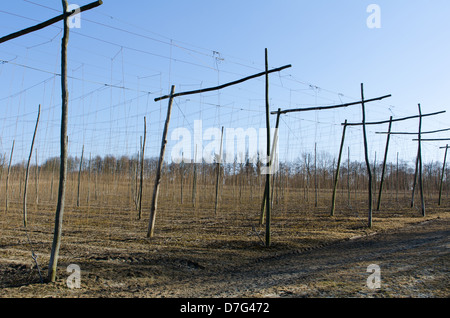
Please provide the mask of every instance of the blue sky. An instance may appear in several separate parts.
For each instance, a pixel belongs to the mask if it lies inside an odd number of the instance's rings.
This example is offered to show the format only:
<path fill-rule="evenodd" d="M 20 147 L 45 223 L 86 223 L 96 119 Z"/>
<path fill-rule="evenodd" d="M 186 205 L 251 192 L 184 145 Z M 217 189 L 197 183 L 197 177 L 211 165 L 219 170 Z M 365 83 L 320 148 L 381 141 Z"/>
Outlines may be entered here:
<path fill-rule="evenodd" d="M 84 143 L 86 153 L 104 155 L 108 153 L 134 155 L 139 147 L 139 138 L 143 133 L 143 117 L 147 116 L 148 134 L 146 152 L 149 156 L 158 154 L 167 101 L 153 102 L 154 98 L 167 93 L 173 84 L 178 91 L 209 87 L 262 71 L 264 67 L 264 49 L 268 48 L 270 68 L 292 63 L 292 68 L 270 76 L 270 110 L 334 104 L 359 100 L 360 84 L 364 82 L 366 99 L 392 93 L 392 98 L 366 106 L 368 122 L 418 114 L 417 104 L 421 103 L 424 114 L 448 109 L 450 98 L 450 45 L 447 39 L 450 29 L 450 3 L 446 0 L 422 1 L 252 1 L 129 1 L 105 0 L 102 6 L 81 14 L 81 29 L 71 29 L 69 44 L 69 86 L 70 90 L 69 137 L 71 154 L 79 156 Z M 1 45 L 0 84 L 0 153 L 9 154 L 12 140 L 16 140 L 16 161 L 27 159 L 38 105 L 43 104 L 37 142 L 40 161 L 59 154 L 60 91 L 59 60 L 62 22 L 53 26 Z M 262 78 L 223 91 L 176 99 L 170 128 L 185 127 L 192 130 L 195 120 L 203 120 L 203 127 L 265 127 L 264 108 L 264 82 Z M 303 152 L 312 152 L 316 143 L 319 150 L 337 155 L 344 119 L 354 122 L 362 120 L 359 106 L 333 111 L 301 113 L 284 116 L 281 122 L 280 152 L 292 161 Z M 59 0 L 6 1 L 0 10 L 0 34 L 5 35 L 53 17 L 62 9 Z M 411 136 L 396 136 L 391 139 L 390 161 L 395 160 L 396 153 L 409 162 L 413 162 L 417 147 Z M 387 130 L 387 125 L 368 127 L 370 157 L 381 160 L 386 136 L 374 133 Z M 346 145 L 351 148 L 352 160 L 363 160 L 361 128 L 351 128 Z M 450 112 L 439 116 L 424 118 L 423 131 L 450 128 Z M 379 5 L 381 12 L 381 29 L 368 29 L 366 22 L 370 14 L 366 10 L 371 3 Z M 443 152 L 438 148 L 447 142 L 424 143 L 424 161 L 442 160 Z M 418 120 L 393 125 L 393 131 L 417 131 Z M 448 138 L 449 132 L 432 135 L 436 138 Z M 90 1 L 77 1 L 78 6 Z"/>

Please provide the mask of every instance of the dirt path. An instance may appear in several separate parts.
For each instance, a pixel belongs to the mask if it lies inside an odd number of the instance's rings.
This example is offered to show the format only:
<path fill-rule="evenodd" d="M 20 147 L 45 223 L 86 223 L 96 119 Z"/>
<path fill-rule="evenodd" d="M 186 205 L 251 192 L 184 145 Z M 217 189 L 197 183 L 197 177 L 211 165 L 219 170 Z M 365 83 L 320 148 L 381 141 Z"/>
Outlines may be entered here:
<path fill-rule="evenodd" d="M 159 292 L 149 296 L 180 297 L 353 297 L 450 297 L 450 284 L 447 265 L 450 261 L 449 250 L 450 219 L 436 219 L 403 228 L 395 231 L 349 240 L 313 250 L 260 260 L 243 268 L 236 268 L 223 273 L 212 273 L 205 276 L 200 273 L 167 286 L 164 292 Z M 366 286 L 369 275 L 366 268 L 371 264 L 380 265 L 381 275 L 381 288 L 372 290 Z"/>

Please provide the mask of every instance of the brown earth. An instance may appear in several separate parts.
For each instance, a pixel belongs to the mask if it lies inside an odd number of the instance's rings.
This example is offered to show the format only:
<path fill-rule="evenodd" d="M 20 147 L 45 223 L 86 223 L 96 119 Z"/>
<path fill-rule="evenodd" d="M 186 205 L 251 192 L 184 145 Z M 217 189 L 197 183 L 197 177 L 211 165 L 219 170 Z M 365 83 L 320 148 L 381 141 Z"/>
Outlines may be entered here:
<path fill-rule="evenodd" d="M 45 279 L 52 236 L 51 225 L 51 213 L 44 218 L 44 213 L 34 215 L 27 232 L 19 226 L 21 217 L 16 220 L 9 218 L 1 224 L 2 232 L 0 239 L 0 297 L 16 298 L 81 297 L 198 298 L 333 297 L 446 298 L 450 296 L 450 285 L 447 266 L 449 259 L 449 218 L 446 209 L 429 212 L 426 217 L 419 216 L 414 211 L 402 214 L 378 212 L 373 229 L 366 228 L 366 218 L 343 213 L 332 218 L 318 209 L 314 214 L 275 213 L 273 221 L 272 246 L 263 246 L 264 230 L 246 217 L 231 224 L 229 218 L 197 215 L 196 219 L 175 213 L 173 218 L 161 217 L 155 238 L 145 239 L 146 221 L 121 216 L 114 224 L 114 213 L 108 214 L 112 223 L 100 223 L 105 211 L 97 215 L 94 210 L 78 218 L 68 212 L 58 270 L 57 283 L 39 283 L 38 268 Z M 70 274 L 66 271 L 68 264 L 78 264 L 81 270 L 81 289 L 68 289 L 66 282 Z M 381 288 L 373 290 L 366 286 L 368 276 L 367 267 L 371 264 L 378 264 L 381 270 Z M 37 255 L 38 269 L 32 257 L 32 250 Z"/>

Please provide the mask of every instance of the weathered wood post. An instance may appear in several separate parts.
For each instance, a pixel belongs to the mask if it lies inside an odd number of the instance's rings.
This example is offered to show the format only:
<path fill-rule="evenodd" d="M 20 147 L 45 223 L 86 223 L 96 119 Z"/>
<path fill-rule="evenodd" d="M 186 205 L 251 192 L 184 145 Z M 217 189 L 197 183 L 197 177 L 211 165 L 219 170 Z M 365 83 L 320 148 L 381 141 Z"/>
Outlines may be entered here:
<path fill-rule="evenodd" d="M 318 190 L 317 171 L 317 144 L 315 141 L 314 152 L 314 196 L 315 198 L 314 203 L 315 201 L 314 206 L 317 207 L 318 205 Z"/>
<path fill-rule="evenodd" d="M 418 174 L 419 158 L 419 148 L 418 150 L 415 163 L 415 171 L 413 179 L 412 193 L 411 202 L 411 208 L 415 207 L 414 206 L 414 200 L 416 188 Z"/>
<path fill-rule="evenodd" d="M 40 104 L 38 108 L 38 113 L 34 132 L 31 145 L 30 152 L 27 164 L 24 188 L 23 209 L 23 223 L 24 227 L 27 227 L 27 190 L 28 182 L 29 168 L 32 156 L 32 152 L 34 145 L 37 130 L 40 116 Z"/>
<path fill-rule="evenodd" d="M 382 191 L 384 179 L 386 167 L 387 157 L 389 144 L 391 133 L 390 135 L 392 124 L 392 116 L 390 116 L 387 138 L 386 144 L 384 157 L 382 169 L 382 173 L 380 182 L 380 186 L 378 196 L 377 211 L 381 210 L 380 209 L 382 193 Z"/>
<path fill-rule="evenodd" d="M 143 142 L 141 150 L 141 156 L 140 183 L 139 202 L 139 211 L 138 218 L 140 221 L 142 214 L 142 204 L 143 188 L 143 184 L 144 164 L 145 145 L 146 141 L 146 118 L 144 115 L 144 133 Z"/>
<path fill-rule="evenodd" d="M 52 163 L 52 174 L 51 179 L 50 192 L 51 192 L 50 196 L 50 200 L 53 201 L 53 191 L 54 175 L 55 165 L 56 159 L 54 159 Z"/>
<path fill-rule="evenodd" d="M 278 139 L 278 132 L 280 115 L 281 110 L 282 109 L 278 108 L 277 115 L 275 130 L 274 138 L 274 142 L 272 146 L 271 159 L 275 156 L 276 147 L 276 143 Z M 265 191 L 263 197 L 262 205 L 261 207 L 260 224 L 262 225 L 264 221 L 265 215 L 265 209 L 267 196 L 267 192 L 268 190 L 266 185 L 265 187 Z M 272 197 L 273 195 L 273 190 L 272 192 Z"/>
<path fill-rule="evenodd" d="M 36 196 L 35 201 L 36 206 L 38 205 L 39 201 L 39 173 L 38 156 L 37 149 L 36 147 L 35 154 L 36 163 L 35 176 L 35 192 Z"/>
<path fill-rule="evenodd" d="M 160 155 L 156 172 L 155 182 L 152 201 L 149 224 L 147 235 L 147 237 L 153 237 L 157 210 L 157 203 L 159 191 L 159 188 L 161 180 L 161 175 L 162 167 L 164 159 L 164 155 L 167 142 L 167 136 L 170 119 L 172 106 L 173 102 L 173 98 L 175 87 L 176 86 L 172 85 L 170 94 L 169 99 L 166 119 L 164 127 L 161 146 Z"/>
<path fill-rule="evenodd" d="M 368 152 L 367 137 L 366 130 L 366 126 L 365 121 L 366 123 L 365 112 L 364 89 L 363 83 L 361 83 L 361 96 L 362 104 L 361 102 L 362 108 L 362 116 L 363 138 L 364 144 L 365 160 L 367 169 L 368 177 L 368 201 L 369 199 L 368 206 L 368 227 L 371 228 L 372 226 L 372 176 L 369 159 Z"/>
<path fill-rule="evenodd" d="M 398 159 L 399 155 L 399 152 L 397 152 L 396 163 L 396 184 L 397 182 L 396 187 L 396 201 L 398 204 L 399 198 L 398 200 L 399 186 L 399 163 Z"/>
<path fill-rule="evenodd" d="M 78 176 L 77 194 L 77 207 L 81 206 L 80 205 L 80 191 L 81 177 L 81 173 L 83 161 L 84 151 L 84 144 L 82 147 L 82 150 L 80 162 Z"/>
<path fill-rule="evenodd" d="M 418 146 L 419 176 L 419 187 L 421 198 L 421 202 L 422 216 L 425 216 L 425 207 L 423 191 L 423 186 L 422 165 L 422 161 L 421 140 L 422 120 L 421 104 L 418 104 L 419 116 L 419 121 L 418 142 Z"/>
<path fill-rule="evenodd" d="M 13 140 L 10 156 L 10 159 L 8 167 L 7 175 L 6 180 L 5 197 L 5 209 L 6 207 L 5 213 L 8 212 L 8 206 L 9 208 L 8 199 L 8 189 L 9 179 L 11 168 L 13 154 L 15 142 L 15 140 Z"/>
<path fill-rule="evenodd" d="M 90 206 L 90 190 L 91 174 L 91 152 L 89 155 L 88 172 L 88 179 L 87 196 L 87 200 L 88 210 Z"/>
<path fill-rule="evenodd" d="M 271 169 L 270 154 L 271 149 L 270 144 L 270 124 L 269 89 L 269 83 L 268 62 L 268 58 L 267 47 L 265 50 L 265 97 L 266 113 L 267 147 L 267 160 L 266 183 L 266 187 L 267 191 L 266 194 L 266 221 L 265 242 L 266 246 L 270 246 L 271 240 L 271 210 L 270 201 L 271 203 L 270 197 L 271 193 L 270 192 L 270 173 Z"/>
<path fill-rule="evenodd" d="M 350 148 L 348 145 L 348 153 L 347 170 L 347 204 L 350 208 Z"/>
<path fill-rule="evenodd" d="M 343 128 L 342 138 L 341 141 L 340 148 L 336 170 L 334 181 L 333 191 L 332 198 L 332 204 L 330 216 L 334 216 L 335 208 L 335 204 L 337 187 L 339 176 L 341 160 L 344 142 L 345 142 L 345 134 L 347 125 L 347 121 L 346 119 Z"/>
<path fill-rule="evenodd" d="M 271 155 L 270 160 L 272 165 L 277 163 L 278 157 L 276 151 L 278 139 L 278 133 L 280 114 L 281 110 L 282 109 L 278 108 L 277 113 L 277 117 L 276 121 L 274 137 L 272 147 Z M 271 206 L 273 207 L 274 190 L 276 186 L 275 185 L 276 176 L 278 176 L 278 173 L 273 168 L 272 183 L 272 189 Z M 277 188 L 277 203 L 278 201 L 278 186 Z"/>
<path fill-rule="evenodd" d="M 441 205 L 441 198 L 443 186 L 443 179 L 445 171 L 446 161 L 448 148 L 449 148 L 448 144 L 444 147 L 440 147 L 442 148 L 440 149 L 445 148 L 445 153 L 443 163 L 442 173 L 441 174 L 440 179 L 439 194 L 438 205 Z"/>
<path fill-rule="evenodd" d="M 220 176 L 221 166 L 222 156 L 223 138 L 223 134 L 224 128 L 222 125 L 221 134 L 220 149 L 219 154 L 217 158 L 217 164 L 216 162 L 217 170 L 216 180 L 215 199 L 215 215 L 217 215 L 218 201 L 218 197 Z"/>
<path fill-rule="evenodd" d="M 196 144 L 195 151 L 193 167 L 193 179 L 192 198 L 192 205 L 195 209 L 196 205 L 196 197 L 197 189 L 196 191 L 197 185 L 197 146 Z"/>
<path fill-rule="evenodd" d="M 67 132 L 68 112 L 68 99 L 69 95 L 68 91 L 67 72 L 67 49 L 69 38 L 69 16 L 67 15 L 68 7 L 67 0 L 62 0 L 64 14 L 64 20 L 63 35 L 61 47 L 61 84 L 62 104 L 61 123 L 60 146 L 60 175 L 57 206 L 55 218 L 54 236 L 52 246 L 50 259 L 48 269 L 48 280 L 55 283 L 56 277 L 57 265 L 61 240 L 65 199 L 66 186 L 68 146 Z"/>

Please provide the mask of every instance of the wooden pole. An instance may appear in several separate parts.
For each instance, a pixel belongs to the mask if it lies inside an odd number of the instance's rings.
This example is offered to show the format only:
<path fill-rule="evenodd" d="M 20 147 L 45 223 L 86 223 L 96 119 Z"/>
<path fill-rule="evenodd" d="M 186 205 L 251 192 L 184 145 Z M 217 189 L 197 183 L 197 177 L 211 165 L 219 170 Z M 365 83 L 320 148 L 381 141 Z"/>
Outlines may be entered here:
<path fill-rule="evenodd" d="M 83 161 L 84 149 L 84 144 L 82 147 L 82 151 L 81 156 L 79 169 L 78 176 L 77 194 L 77 207 L 81 206 L 80 205 L 80 189 L 81 177 L 81 173 Z"/>
<path fill-rule="evenodd" d="M 274 138 L 272 146 L 270 161 L 272 165 L 277 163 L 278 157 L 276 151 L 277 144 L 278 140 L 278 133 L 279 123 L 280 113 L 281 109 L 279 108 L 277 112 L 277 116 L 275 129 Z M 272 194 L 271 201 L 272 199 L 271 205 L 273 208 L 273 202 L 275 185 L 276 177 L 278 174 L 273 168 L 272 173 L 273 171 L 272 180 Z M 278 201 L 278 193 L 277 195 L 277 203 Z M 277 189 L 277 194 L 278 192 L 278 187 Z"/>
<path fill-rule="evenodd" d="M 138 212 L 139 208 L 139 203 L 138 205 L 139 199 L 139 177 L 138 179 L 139 173 L 139 168 L 141 159 L 142 141 L 142 136 L 140 136 L 140 147 L 138 152 L 136 161 L 135 166 L 135 176 L 134 174 L 135 187 L 134 196 L 135 208 Z"/>
<path fill-rule="evenodd" d="M 391 131 L 392 123 L 392 116 L 390 116 L 390 122 L 389 122 L 387 138 L 385 151 L 382 169 L 382 173 L 380 182 L 380 186 L 378 196 L 377 211 L 381 210 L 380 209 L 382 193 L 382 191 L 384 179 L 386 167 L 387 158 L 390 136 L 389 132 Z"/>
<path fill-rule="evenodd" d="M 448 143 L 445 148 L 445 153 L 444 158 L 442 171 L 440 179 L 439 194 L 438 205 L 441 205 L 441 197 L 443 185 L 443 177 L 444 177 L 446 161 L 448 148 Z"/>
<path fill-rule="evenodd" d="M 332 198 L 332 204 L 330 216 L 334 216 L 335 208 L 336 193 L 339 176 L 341 160 L 342 155 L 343 147 L 345 140 L 346 125 L 344 125 L 343 130 L 340 148 L 338 159 L 334 181 L 333 191 Z M 344 121 L 347 122 L 347 120 Z"/>
<path fill-rule="evenodd" d="M 192 198 L 192 205 L 195 209 L 196 203 L 196 195 L 197 189 L 196 191 L 197 185 L 197 146 L 196 144 L 195 151 L 193 167 L 193 179 Z"/>
<path fill-rule="evenodd" d="M 35 176 L 35 190 L 36 194 L 35 203 L 37 206 L 39 202 L 39 173 L 38 156 L 37 149 L 36 147 L 35 154 L 36 163 Z"/>
<path fill-rule="evenodd" d="M 277 112 L 276 126 L 275 129 L 274 143 L 272 146 L 272 150 L 271 157 L 273 158 L 275 152 L 277 139 L 278 139 L 278 131 L 279 125 L 280 113 L 281 109 L 279 108 Z M 262 202 L 260 220 L 260 224 L 262 225 L 264 221 L 265 215 L 265 208 L 266 204 L 267 194 L 268 188 L 267 190 L 267 185 L 265 185 L 265 188 Z"/>
<path fill-rule="evenodd" d="M 314 193 L 315 201 L 314 206 L 317 207 L 318 205 L 318 200 L 317 177 L 317 143 L 315 143 L 314 150 Z"/>
<path fill-rule="evenodd" d="M 266 190 L 267 188 L 266 197 L 266 222 L 265 243 L 267 247 L 270 246 L 271 240 L 271 210 L 270 201 L 271 203 L 270 197 L 271 193 L 270 192 L 270 170 L 271 166 L 270 157 L 270 153 L 271 149 L 270 144 L 270 124 L 269 89 L 269 81 L 268 58 L 267 47 L 265 50 L 265 94 L 266 116 L 267 143 L 267 160 L 266 183 Z"/>
<path fill-rule="evenodd" d="M 30 152 L 27 164 L 24 188 L 23 209 L 23 222 L 25 229 L 27 226 L 27 190 L 28 182 L 29 168 L 32 156 L 32 152 L 34 145 L 37 130 L 40 116 L 40 104 L 38 108 L 38 113 L 34 132 L 31 145 Z"/>
<path fill-rule="evenodd" d="M 396 182 L 397 180 L 396 189 L 396 201 L 398 202 L 399 183 L 399 160 L 398 162 L 399 153 L 397 152 L 396 169 Z"/>
<path fill-rule="evenodd" d="M 423 185 L 422 166 L 422 162 L 421 141 L 421 137 L 422 121 L 421 106 L 422 105 L 418 104 L 419 116 L 420 114 L 419 123 L 418 141 L 419 167 L 419 186 L 421 198 L 422 217 L 423 216 L 425 216 L 425 207 L 423 189 Z"/>
<path fill-rule="evenodd" d="M 217 161 L 217 169 L 216 182 L 215 201 L 215 215 L 217 215 L 218 201 L 219 182 L 220 178 L 220 171 L 222 154 L 223 136 L 224 127 L 222 126 L 221 134 L 220 149 L 220 150 Z"/>
<path fill-rule="evenodd" d="M 348 145 L 348 153 L 347 170 L 347 194 L 348 198 L 347 198 L 348 203 L 347 203 L 350 208 L 350 148 Z"/>
<path fill-rule="evenodd" d="M 68 146 L 67 132 L 68 110 L 68 99 L 69 95 L 68 91 L 67 74 L 67 49 L 69 37 L 69 17 L 65 14 L 64 19 L 64 28 L 61 49 L 61 81 L 62 103 L 61 125 L 60 148 L 61 153 L 60 156 L 60 177 L 58 195 L 58 200 L 55 219 L 54 235 L 50 259 L 48 269 L 48 280 L 55 283 L 57 265 L 61 240 L 65 199 L 66 186 Z M 68 5 L 67 0 L 62 0 L 63 10 L 66 14 Z"/>
<path fill-rule="evenodd" d="M 180 204 L 183 205 L 183 192 L 184 174 L 184 152 L 182 152 L 182 158 L 181 162 L 179 166 L 180 174 Z"/>
<path fill-rule="evenodd" d="M 139 203 L 139 211 L 138 218 L 140 221 L 142 214 L 142 207 L 143 187 L 143 183 L 144 163 L 145 146 L 146 140 L 146 118 L 144 115 L 144 134 L 142 147 L 141 151 L 141 155 L 140 184 Z"/>
<path fill-rule="evenodd" d="M 13 140 L 10 156 L 10 160 L 9 162 L 7 175 L 6 180 L 5 197 L 5 202 L 6 208 L 5 212 L 9 211 L 8 210 L 8 205 L 9 207 L 8 200 L 8 189 L 9 179 L 11 168 L 13 154 L 15 142 L 15 140 Z"/>
<path fill-rule="evenodd" d="M 368 177 L 368 201 L 369 199 L 368 206 L 368 227 L 371 228 L 372 226 L 372 177 L 369 159 L 368 153 L 367 138 L 365 120 L 365 109 L 364 94 L 364 90 L 363 83 L 361 84 L 362 112 L 362 118 L 363 136 L 364 146 L 365 156 L 365 160 L 367 169 Z"/>
<path fill-rule="evenodd" d="M 419 147 L 418 150 L 416 158 L 415 167 L 415 171 L 413 180 L 412 193 L 411 204 L 411 208 L 415 207 L 414 206 L 414 200 L 416 187 L 417 181 L 418 172 L 419 158 Z"/>
<path fill-rule="evenodd" d="M 166 119 L 164 128 L 163 133 L 160 154 L 158 165 L 156 173 L 154 189 L 153 193 L 149 224 L 147 235 L 147 237 L 153 237 L 157 210 L 157 203 L 159 191 L 159 188 L 161 180 L 161 175 L 162 167 L 164 159 L 164 155 L 167 142 L 167 136 L 170 119 L 172 106 L 173 102 L 173 96 L 175 88 L 176 86 L 172 85 L 169 100 Z"/>
<path fill-rule="evenodd" d="M 53 191 L 54 175 L 55 165 L 56 159 L 54 159 L 52 163 L 52 172 L 51 181 L 50 192 L 51 192 L 50 196 L 50 200 L 53 201 Z"/>
<path fill-rule="evenodd" d="M 91 152 L 89 155 L 88 173 L 88 179 L 87 196 L 87 200 L 88 210 L 90 206 L 90 190 L 91 174 Z"/>

